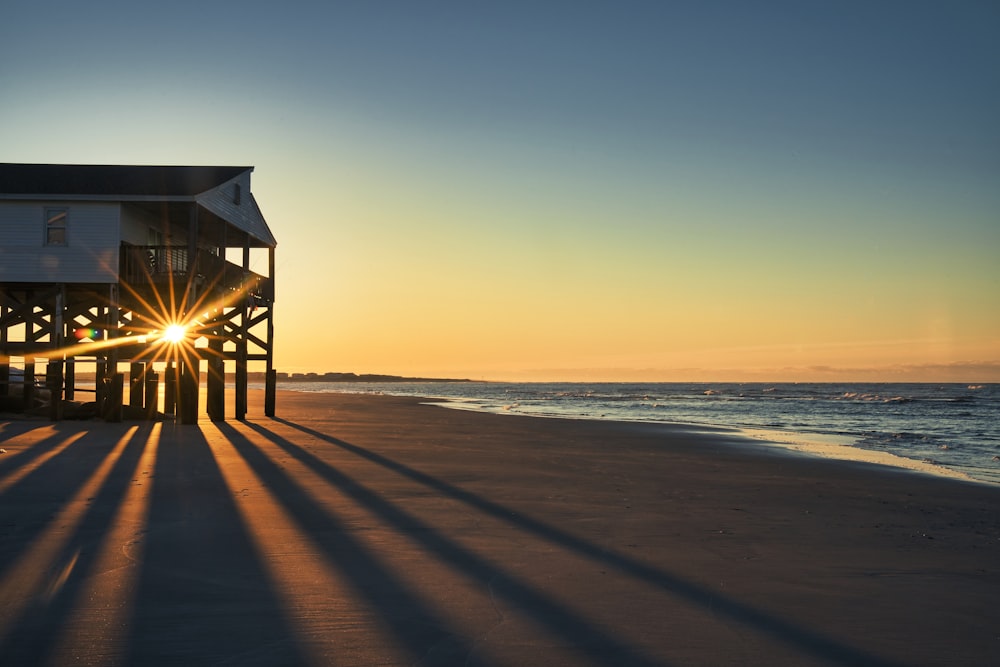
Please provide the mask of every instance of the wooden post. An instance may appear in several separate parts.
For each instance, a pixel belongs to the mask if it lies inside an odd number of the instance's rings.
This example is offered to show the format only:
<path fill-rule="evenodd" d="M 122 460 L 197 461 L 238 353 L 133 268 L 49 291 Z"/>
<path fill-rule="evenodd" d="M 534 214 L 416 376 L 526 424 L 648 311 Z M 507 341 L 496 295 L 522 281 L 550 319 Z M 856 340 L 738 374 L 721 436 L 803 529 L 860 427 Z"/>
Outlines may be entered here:
<path fill-rule="evenodd" d="M 75 400 L 75 360 L 71 357 L 66 359 L 65 364 L 65 385 L 64 396 L 67 401 L 71 401 Z"/>
<path fill-rule="evenodd" d="M 212 421 L 225 421 L 225 406 L 224 392 L 225 386 L 223 348 L 223 339 L 217 335 L 209 340 L 207 362 L 207 413 Z"/>
<path fill-rule="evenodd" d="M 8 330 L 6 324 L 0 325 L 0 396 L 9 396 L 9 385 L 10 373 L 9 375 L 10 361 L 7 348 L 8 338 Z M 0 321 L 2 321 L 7 313 L 7 307 L 0 305 Z"/>
<path fill-rule="evenodd" d="M 247 412 L 247 389 L 248 379 L 247 356 L 247 342 L 245 338 L 241 338 L 237 343 L 235 370 L 235 413 L 234 415 L 237 420 L 244 420 Z"/>
<path fill-rule="evenodd" d="M 176 415 L 177 409 L 177 390 L 178 386 L 177 379 L 177 369 L 171 360 L 164 371 L 164 414 Z"/>
<path fill-rule="evenodd" d="M 63 365 L 61 360 L 49 360 L 46 370 L 46 386 L 50 393 L 50 405 L 49 418 L 53 421 L 57 421 L 61 419 L 63 414 L 62 397 L 63 371 Z"/>
<path fill-rule="evenodd" d="M 268 288 L 265 292 L 265 297 L 268 301 L 267 326 L 267 333 L 265 397 L 265 415 L 272 418 L 275 416 L 276 394 L 276 372 L 273 367 L 274 363 L 274 312 L 275 290 L 275 248 L 271 246 L 269 250 L 268 275 Z"/>
<path fill-rule="evenodd" d="M 275 416 L 276 393 L 276 371 L 272 369 L 266 372 L 265 381 L 265 404 L 264 408 L 265 416 L 272 418 Z"/>
<path fill-rule="evenodd" d="M 111 401 L 111 378 L 100 372 L 97 376 L 97 382 L 96 391 L 97 399 L 96 404 L 98 417 L 103 420 L 108 421 L 109 408 Z"/>
<path fill-rule="evenodd" d="M 187 271 L 190 281 L 197 274 L 196 265 L 199 238 L 200 234 L 199 207 L 199 203 L 192 203 L 189 215 L 188 239 L 187 250 L 188 254 Z M 195 303 L 195 297 L 198 295 L 190 294 L 190 303 L 184 304 L 186 313 L 188 305 Z"/>
<path fill-rule="evenodd" d="M 116 283 L 109 285 L 109 305 L 106 315 L 106 330 L 104 335 L 106 339 L 117 339 L 120 332 L 120 322 L 121 314 L 119 310 L 118 292 Z M 118 362 L 119 354 L 117 348 L 113 346 L 108 349 L 108 354 L 109 374 L 118 374 Z"/>
<path fill-rule="evenodd" d="M 144 403 L 146 420 L 156 420 L 158 403 L 159 376 L 150 366 L 147 370 L 144 376 L 145 399 Z"/>
<path fill-rule="evenodd" d="M 26 357 L 24 363 L 24 372 L 23 377 L 24 381 L 23 390 L 23 406 L 25 413 L 33 407 L 35 395 L 35 361 L 34 357 Z"/>
<path fill-rule="evenodd" d="M 191 402 L 191 398 L 188 386 L 189 382 L 189 378 L 188 361 L 179 358 L 177 368 L 177 403 L 176 410 L 177 422 L 182 424 L 187 423 L 186 419 L 189 411 L 189 405 Z"/>
<path fill-rule="evenodd" d="M 199 371 L 199 363 L 197 359 L 192 362 L 183 359 L 179 364 L 180 386 L 180 399 L 178 409 L 181 424 L 193 425 L 198 423 L 198 415 Z"/>
<path fill-rule="evenodd" d="M 142 409 L 144 396 L 144 381 L 145 363 L 141 362 L 131 362 L 130 367 L 129 400 L 129 407 Z"/>
<path fill-rule="evenodd" d="M 57 354 L 61 357 L 57 359 L 48 358 L 46 383 L 50 394 L 50 419 L 56 421 L 62 419 L 63 409 L 62 401 L 63 395 L 63 367 L 65 332 L 64 316 L 66 308 L 66 284 L 59 284 L 54 300 L 50 337 L 50 346 L 53 350 L 53 354 Z"/>
<path fill-rule="evenodd" d="M 65 357 L 64 346 L 65 348 L 65 330 L 66 328 L 64 319 L 66 308 L 67 294 L 65 284 L 60 284 L 54 300 L 54 306 L 52 318 L 52 330 L 50 336 L 50 345 L 55 353 L 60 356 L 58 368 L 60 379 L 59 385 L 60 399 L 59 412 L 62 412 L 61 402 L 62 390 L 62 374 L 63 370 L 62 361 Z"/>
<path fill-rule="evenodd" d="M 240 301 L 240 324 L 236 348 L 235 381 L 235 419 L 240 420 L 245 420 L 247 409 L 247 393 L 248 373 L 247 362 L 248 350 L 249 310 L 248 297 L 244 294 Z M 244 283 L 249 272 L 250 258 L 250 236 L 248 232 L 244 237 L 243 264 Z"/>
<path fill-rule="evenodd" d="M 107 398 L 105 402 L 104 420 L 108 422 L 121 422 L 123 417 L 124 379 L 124 374 L 119 372 L 113 372 L 106 380 L 108 384 L 107 393 Z"/>
<path fill-rule="evenodd" d="M 95 399 L 98 415 L 105 415 L 106 404 L 108 397 L 108 389 L 109 385 L 106 381 L 109 374 L 107 360 L 102 358 L 97 358 L 96 361 L 95 379 L 96 383 L 95 390 Z"/>

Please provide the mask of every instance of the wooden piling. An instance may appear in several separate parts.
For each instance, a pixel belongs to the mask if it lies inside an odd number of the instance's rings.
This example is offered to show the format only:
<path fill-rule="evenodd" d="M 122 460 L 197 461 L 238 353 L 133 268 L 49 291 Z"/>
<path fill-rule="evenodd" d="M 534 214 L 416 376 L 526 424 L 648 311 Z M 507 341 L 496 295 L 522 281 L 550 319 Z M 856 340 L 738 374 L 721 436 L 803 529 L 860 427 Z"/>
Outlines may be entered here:
<path fill-rule="evenodd" d="M 157 416 L 159 381 L 159 375 L 152 368 L 148 368 L 145 373 L 144 378 L 144 399 L 145 415 L 147 420 L 154 420 Z"/>
<path fill-rule="evenodd" d="M 50 395 L 49 406 L 50 404 L 49 416 L 50 420 L 55 421 L 62 419 L 63 413 L 62 389 L 63 381 L 63 364 L 62 360 L 49 360 L 46 369 L 46 386 Z"/>
<path fill-rule="evenodd" d="M 164 372 L 164 414 L 176 415 L 177 410 L 177 391 L 178 387 L 177 378 L 177 369 L 172 362 L 169 362 Z"/>
<path fill-rule="evenodd" d="M 24 382 L 22 398 L 24 411 L 26 412 L 34 407 L 36 374 L 35 369 L 35 358 L 29 357 L 24 360 L 24 369 L 23 378 Z"/>
<path fill-rule="evenodd" d="M 75 400 L 75 361 L 72 357 L 65 360 L 64 387 L 64 394 L 65 400 L 70 401 Z"/>
<path fill-rule="evenodd" d="M 106 381 L 109 373 L 108 365 L 105 359 L 98 358 L 96 361 L 96 373 L 95 400 L 97 408 L 98 414 L 103 417 L 108 396 L 108 389 L 109 385 Z"/>
<path fill-rule="evenodd" d="M 142 409 L 144 396 L 144 381 L 145 363 L 139 362 L 131 362 L 130 367 L 129 396 L 129 406 L 132 408 Z"/>
<path fill-rule="evenodd" d="M 245 339 L 238 342 L 235 369 L 235 386 L 234 390 L 235 398 L 235 406 L 234 415 L 237 420 L 244 421 L 247 411 L 248 397 L 247 393 L 248 375 L 246 343 Z"/>
<path fill-rule="evenodd" d="M 217 422 L 225 420 L 225 365 L 223 353 L 223 341 L 221 337 L 209 339 L 207 363 L 207 369 L 206 410 L 210 419 Z"/>
<path fill-rule="evenodd" d="M 265 416 L 272 418 L 275 416 L 276 399 L 276 382 L 277 374 L 276 370 L 272 369 L 266 372 L 265 381 L 265 403 L 264 408 Z"/>
<path fill-rule="evenodd" d="M 180 399 L 178 407 L 179 423 L 187 425 L 196 425 L 198 420 L 199 364 L 197 360 L 191 362 L 184 360 L 179 363 L 179 380 L 180 390 L 179 395 Z"/>
<path fill-rule="evenodd" d="M 103 415 L 105 421 L 110 422 L 121 422 L 123 418 L 124 378 L 124 374 L 119 372 L 115 372 L 105 379 L 106 385 L 106 396 Z"/>

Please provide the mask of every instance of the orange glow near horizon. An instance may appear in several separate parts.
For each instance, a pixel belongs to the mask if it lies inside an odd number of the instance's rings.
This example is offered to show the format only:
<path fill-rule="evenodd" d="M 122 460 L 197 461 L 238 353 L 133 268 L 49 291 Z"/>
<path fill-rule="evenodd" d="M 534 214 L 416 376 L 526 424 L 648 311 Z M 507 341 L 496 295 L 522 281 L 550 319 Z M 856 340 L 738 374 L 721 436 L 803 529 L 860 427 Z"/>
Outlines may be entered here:
<path fill-rule="evenodd" d="M 716 12 L 703 3 L 643 3 L 632 12 L 528 10 L 519 3 L 481 3 L 445 20 L 433 13 L 378 12 L 373 3 L 353 3 L 361 20 L 304 20 L 301 12 L 239 14 L 243 38 L 225 46 L 253 75 L 220 90 L 228 59 L 204 57 L 193 70 L 185 48 L 154 58 L 140 47 L 125 61 L 88 44 L 126 19 L 87 13 L 88 28 L 61 35 L 88 63 L 84 84 L 58 59 L 31 58 L 8 72 L 0 124 L 6 160 L 66 164 L 253 164 L 252 194 L 278 243 L 272 276 L 269 255 L 250 250 L 248 269 L 275 278 L 273 368 L 287 372 L 345 372 L 530 381 L 1000 381 L 1000 189 L 996 188 L 997 116 L 996 49 L 982 13 L 941 7 L 894 13 L 844 7 L 800 10 L 794 22 L 773 19 L 774 9 Z M 205 312 L 180 290 L 146 310 L 161 314 L 123 337 L 164 331 L 180 312 Z M 0 44 L 12 61 L 32 48 L 32 30 L 13 30 Z M 169 28 L 135 21 L 131 35 L 170 38 Z M 205 345 L 203 326 L 184 321 L 192 344 Z M 299 40 L 315 24 L 338 39 Z M 185 347 L 150 344 L 151 359 Z M 70 244 L 86 241 L 85 235 L 71 216 Z M 356 40 L 355 25 L 384 26 Z M 209 20 L 192 27 L 217 41 Z M 66 106 L 89 109 L 87 114 L 60 113 Z M 241 265 L 243 251 L 224 252 Z"/>

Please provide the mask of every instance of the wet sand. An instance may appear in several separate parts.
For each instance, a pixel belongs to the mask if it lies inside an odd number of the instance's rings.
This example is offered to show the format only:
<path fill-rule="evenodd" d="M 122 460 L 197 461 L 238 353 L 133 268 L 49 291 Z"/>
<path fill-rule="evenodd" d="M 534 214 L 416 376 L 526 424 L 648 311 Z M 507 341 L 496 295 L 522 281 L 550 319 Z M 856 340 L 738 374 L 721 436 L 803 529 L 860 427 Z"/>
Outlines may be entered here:
<path fill-rule="evenodd" d="M 760 446 L 726 431 L 692 432 L 678 427 L 555 420 L 446 410 L 406 398 L 280 393 L 277 420 L 263 418 L 257 391 L 249 421 L 201 424 L 0 421 L 0 665 L 986 665 L 1000 654 L 1000 489 L 869 465 L 812 458 Z"/>

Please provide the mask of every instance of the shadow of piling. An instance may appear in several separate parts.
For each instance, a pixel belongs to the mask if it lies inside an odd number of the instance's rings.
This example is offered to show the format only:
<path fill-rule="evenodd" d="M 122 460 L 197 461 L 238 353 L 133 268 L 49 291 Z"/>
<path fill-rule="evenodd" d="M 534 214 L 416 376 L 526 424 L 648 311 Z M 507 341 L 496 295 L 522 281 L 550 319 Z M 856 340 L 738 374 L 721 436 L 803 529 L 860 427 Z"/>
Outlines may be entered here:
<path fill-rule="evenodd" d="M 153 666 L 187 664 L 308 665 L 281 603 L 275 587 L 256 549 L 210 447 L 200 430 L 168 425 L 162 431 L 156 462 L 134 610 L 126 664 Z"/>
<path fill-rule="evenodd" d="M 643 650 L 627 643 L 493 563 L 453 541 L 433 526 L 410 514 L 372 490 L 347 476 L 320 459 L 274 432 L 256 424 L 245 424 L 273 443 L 328 482 L 332 486 L 418 544 L 432 557 L 447 565 L 477 585 L 485 588 L 556 637 L 563 643 L 574 648 L 583 658 L 595 664 L 611 666 L 629 665 L 640 666 L 665 665 L 664 661 L 647 655 Z M 303 491 L 294 489 L 294 483 L 265 456 L 240 434 L 230 427 L 226 427 L 227 435 L 234 440 L 242 440 L 241 447 L 255 450 L 248 461 L 267 475 L 266 479 L 280 481 L 280 492 L 293 499 Z M 362 573 L 347 571 L 347 575 L 354 576 Z"/>
<path fill-rule="evenodd" d="M 274 421 L 326 442 L 433 490 L 493 518 L 506 522 L 518 529 L 660 589 L 714 614 L 742 625 L 750 630 L 772 638 L 805 655 L 832 663 L 855 667 L 903 667 L 899 663 L 871 654 L 807 628 L 705 588 L 673 574 L 650 566 L 635 559 L 581 539 L 569 533 L 372 451 L 291 421 L 275 417 Z M 298 459 L 303 460 L 334 477 L 339 474 L 319 459 L 262 426 L 250 423 L 249 427 L 265 435 Z"/>

